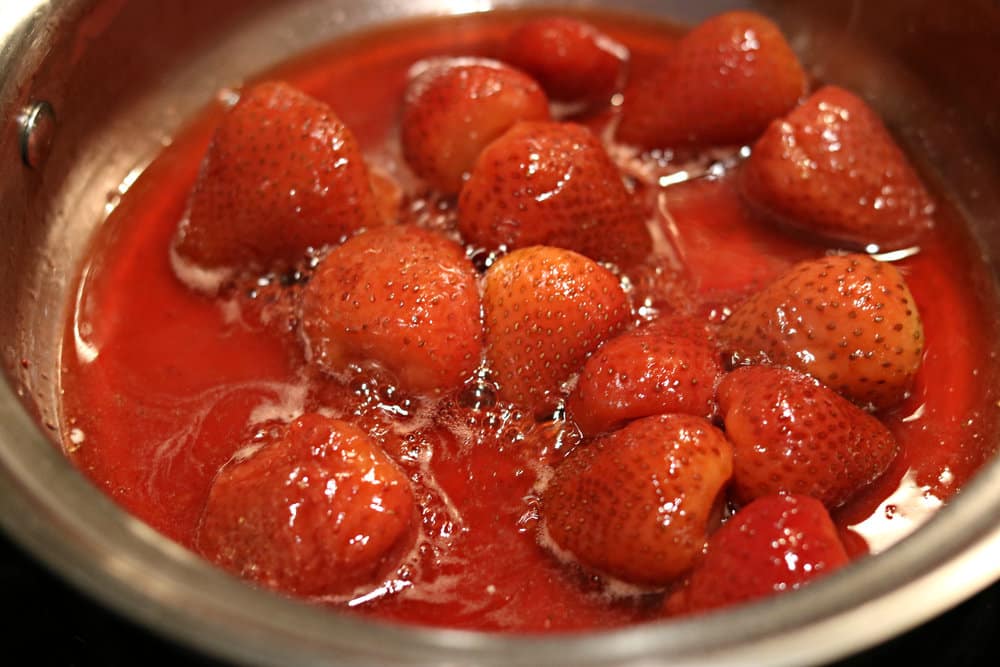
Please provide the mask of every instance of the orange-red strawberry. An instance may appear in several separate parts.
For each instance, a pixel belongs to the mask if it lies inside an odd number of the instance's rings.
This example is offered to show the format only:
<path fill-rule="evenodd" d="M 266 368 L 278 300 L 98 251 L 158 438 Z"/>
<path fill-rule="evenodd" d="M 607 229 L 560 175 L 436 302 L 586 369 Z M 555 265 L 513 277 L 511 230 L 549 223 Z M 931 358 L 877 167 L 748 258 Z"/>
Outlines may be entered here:
<path fill-rule="evenodd" d="M 504 60 L 533 76 L 552 99 L 567 102 L 607 103 L 612 94 L 618 90 L 622 81 L 628 56 L 627 49 L 586 22 L 571 18 L 554 16 L 530 20 L 518 27 L 509 37 L 503 52 Z"/>
<path fill-rule="evenodd" d="M 484 278 L 483 307 L 487 361 L 499 386 L 499 396 L 540 416 L 551 412 L 561 398 L 562 386 L 600 344 L 622 329 L 630 318 L 631 309 L 617 277 L 592 260 L 565 249 L 537 246 L 515 251 L 503 257 L 491 266 Z"/>
<path fill-rule="evenodd" d="M 336 243 L 360 229 L 382 225 L 360 148 L 349 129 L 343 125 L 328 106 L 281 82 L 264 82 L 244 91 L 238 103 L 225 114 L 213 137 L 189 201 L 187 214 L 177 230 L 176 251 L 181 258 L 205 268 L 269 268 L 276 264 L 289 265 L 302 258 L 307 248 Z"/>
<path fill-rule="evenodd" d="M 848 562 L 848 557 L 831 518 L 822 504 L 812 498 L 795 496 L 769 496 L 755 501 L 743 508 L 709 539 L 705 558 L 692 573 L 687 586 L 668 600 L 667 607 L 672 613 L 705 611 L 752 600 L 799 588 L 820 576 L 830 573 Z"/>
<path fill-rule="evenodd" d="M 932 224 L 933 203 L 917 174 L 876 113 L 859 97 L 838 87 L 825 86 L 784 118 L 774 121 L 754 146 L 751 156 L 741 169 L 740 186 L 746 200 L 786 226 L 859 248 L 874 244 L 883 249 L 896 249 L 915 244 Z"/>
<path fill-rule="evenodd" d="M 731 447 L 723 434 L 704 419 L 687 415 L 663 415 L 636 420 L 623 429 L 576 448 L 559 466 L 542 497 L 542 513 L 547 534 L 559 549 L 566 551 L 584 565 L 633 583 L 659 585 L 668 583 L 692 567 L 703 548 L 718 497 L 731 473 Z"/>
<path fill-rule="evenodd" d="M 491 249 L 505 246 L 510 249 L 539 245 L 568 248 L 596 260 L 628 265 L 644 258 L 652 249 L 642 210 L 625 188 L 620 174 L 598 139 L 585 127 L 569 123 L 523 122 L 489 145 L 480 155 L 470 177 L 463 187 L 458 204 L 458 225 L 464 239 L 469 243 Z"/>
<path fill-rule="evenodd" d="M 276 438 L 238 455 L 220 471 L 212 486 L 197 533 L 197 547 L 204 556 L 232 572 L 263 585 L 296 595 L 313 596 L 348 593 L 357 587 L 374 583 L 395 565 L 412 540 L 415 503 L 409 480 L 368 435 L 353 425 L 308 413 L 287 426 Z"/>
<path fill-rule="evenodd" d="M 720 357 L 703 325 L 690 317 L 666 317 L 651 324 L 620 335 L 604 344 L 586 363 L 567 402 L 567 413 L 587 436 L 609 431 L 633 419 L 665 413 L 682 413 L 711 418 L 716 413 L 715 386 L 722 371 Z"/>
<path fill-rule="evenodd" d="M 317 268 L 303 294 L 301 310 L 302 328 L 312 362 L 335 374 L 355 365 L 375 362 L 394 374 L 403 389 L 416 392 L 448 391 L 463 384 L 481 360 L 482 328 L 475 270 L 462 248 L 450 240 L 420 228 L 392 226 L 375 229 L 355 237 L 330 252 Z"/>
<path fill-rule="evenodd" d="M 544 120 L 549 118 L 548 100 L 540 86 L 531 77 L 503 63 L 486 59 L 459 58 L 424 61 L 415 66 L 404 100 L 401 123 L 401 139 L 405 159 L 416 174 L 445 194 L 457 193 L 481 150 L 517 122 L 523 120 Z"/>
<path fill-rule="evenodd" d="M 885 408 L 895 405 L 905 397 L 921 364 L 924 340 L 922 324 L 914 299 L 898 270 L 891 264 L 878 261 L 866 255 L 845 255 L 800 262 L 763 290 L 740 304 L 723 325 L 719 335 L 726 353 L 731 354 L 737 364 L 760 361 L 789 366 L 812 375 L 828 386 L 859 404 Z"/>
<path fill-rule="evenodd" d="M 625 90 L 621 121 L 617 135 L 620 141 L 648 148 L 665 147 L 693 148 L 741 144 L 756 139 L 773 119 L 787 113 L 806 92 L 807 79 L 800 63 L 776 25 L 764 17 L 750 12 L 729 12 L 706 20 L 681 39 L 672 53 L 665 57 L 660 68 L 639 79 L 631 80 Z"/>
<path fill-rule="evenodd" d="M 804 495 L 816 498 L 832 509 L 838 507 L 885 472 L 898 452 L 898 445 L 890 432 L 879 420 L 809 376 L 785 368 L 757 366 L 740 368 L 725 377 L 719 387 L 719 399 L 727 435 L 734 448 L 733 490 L 737 499 L 744 503 L 756 498 L 781 493 Z"/>

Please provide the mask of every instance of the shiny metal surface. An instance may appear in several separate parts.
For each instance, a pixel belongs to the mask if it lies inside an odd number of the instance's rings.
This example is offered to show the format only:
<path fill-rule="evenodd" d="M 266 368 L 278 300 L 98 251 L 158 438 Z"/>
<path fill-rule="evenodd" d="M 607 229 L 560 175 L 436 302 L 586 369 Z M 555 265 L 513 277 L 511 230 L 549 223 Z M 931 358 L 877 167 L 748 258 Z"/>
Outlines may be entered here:
<path fill-rule="evenodd" d="M 0 357 L 5 381 L 0 384 L 0 524 L 39 558 L 107 604 L 162 633 L 216 655 L 250 664 L 311 665 L 340 664 L 578 664 L 804 664 L 833 659 L 890 637 L 946 609 L 1000 577 L 1000 462 L 991 462 L 957 499 L 909 539 L 882 555 L 859 563 L 801 592 L 710 617 L 569 638 L 528 638 L 392 627 L 341 616 L 248 587 L 210 567 L 118 509 L 69 465 L 54 442 L 59 419 L 57 362 L 69 287 L 91 231 L 100 223 L 107 197 L 129 172 L 144 165 L 188 116 L 222 87 L 264 67 L 345 32 L 393 18 L 472 11 L 527 3 L 480 0 L 379 0 L 368 2 L 325 0 L 180 0 L 156 4 L 133 0 L 17 0 L 0 6 L 0 238 Z M 910 128 L 902 138 L 968 216 L 988 258 L 1000 266 L 1000 82 L 995 65 L 1000 59 L 1000 9 L 992 2 L 763 2 L 619 0 L 600 4 L 692 21 L 735 6 L 754 6 L 777 18 L 815 75 L 856 88 L 872 100 L 893 126 Z M 18 115 L 32 100 L 48 99 L 60 116 L 48 159 L 35 170 L 22 164 Z"/>

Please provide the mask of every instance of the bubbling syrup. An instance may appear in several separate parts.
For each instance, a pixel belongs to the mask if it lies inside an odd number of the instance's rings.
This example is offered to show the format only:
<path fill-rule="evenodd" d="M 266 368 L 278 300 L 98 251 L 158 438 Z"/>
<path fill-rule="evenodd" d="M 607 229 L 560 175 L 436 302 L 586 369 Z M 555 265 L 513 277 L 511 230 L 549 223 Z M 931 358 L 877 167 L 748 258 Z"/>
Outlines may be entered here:
<path fill-rule="evenodd" d="M 67 454 L 86 475 L 123 507 L 181 545 L 193 546 L 200 515 L 217 470 L 232 458 L 251 455 L 253 443 L 306 410 L 350 420 L 372 434 L 412 480 L 420 514 L 420 535 L 398 569 L 381 584 L 324 602 L 359 614 L 410 623 L 500 631 L 541 632 L 611 627 L 660 617 L 663 595 L 588 575 L 538 546 L 538 497 L 554 466 L 581 437 L 564 421 L 541 422 L 499 402 L 485 374 L 453 397 L 404 396 L 382 377 L 358 374 L 329 379 L 305 364 L 292 303 L 309 271 L 237 283 L 213 300 L 182 284 L 168 250 L 212 132 L 225 106 L 220 102 L 207 109 L 132 182 L 95 237 L 68 313 L 62 362 L 63 424 Z M 908 533 L 960 487 L 992 451 L 995 405 L 990 397 L 997 313 L 987 271 L 958 216 L 942 197 L 936 228 L 919 252 L 897 261 L 922 312 L 928 345 L 913 396 L 883 418 L 903 449 L 890 471 L 834 515 L 840 529 L 857 533 L 849 543 L 879 552 Z M 799 260 L 820 256 L 823 248 L 772 229 L 746 212 L 728 176 L 660 188 L 670 174 L 686 168 L 663 155 L 641 157 L 619 152 L 617 160 L 634 178 L 635 195 L 648 201 L 657 248 L 654 259 L 627 279 L 641 317 L 683 309 L 719 321 L 732 306 Z M 403 185 L 405 219 L 454 236 L 454 203 L 429 194 L 403 163 L 398 147 L 397 113 L 412 63 L 436 55 L 491 56 L 524 13 L 495 13 L 433 20 L 387 28 L 344 40 L 264 74 L 261 78 L 282 79 L 330 105 L 358 138 L 370 162 Z M 635 72 L 669 49 L 678 32 L 669 25 L 590 13 L 585 17 L 629 48 Z M 581 118 L 600 131 L 608 117 Z M 474 260 L 485 266 L 490 259 L 470 248 Z"/>

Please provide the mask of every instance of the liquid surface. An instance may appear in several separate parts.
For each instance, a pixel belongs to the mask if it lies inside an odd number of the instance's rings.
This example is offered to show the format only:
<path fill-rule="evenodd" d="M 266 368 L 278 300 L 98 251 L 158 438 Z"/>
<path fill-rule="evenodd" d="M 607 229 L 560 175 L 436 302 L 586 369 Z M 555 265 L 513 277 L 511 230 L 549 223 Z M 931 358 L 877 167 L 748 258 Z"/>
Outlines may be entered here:
<path fill-rule="evenodd" d="M 620 625 L 661 616 L 663 593 L 643 593 L 596 579 L 562 563 L 539 546 L 536 533 L 538 488 L 575 437 L 558 423 L 541 423 L 504 406 L 477 407 L 476 396 L 399 397 L 374 383 L 338 384 L 305 366 L 291 304 L 296 288 L 274 281 L 240 285 L 214 300 L 185 288 L 171 269 L 168 249 L 222 106 L 219 102 L 197 119 L 132 183 L 97 234 L 68 315 L 62 362 L 64 440 L 67 454 L 102 489 L 132 513 L 182 545 L 190 546 L 215 473 L 260 431 L 310 410 L 353 420 L 378 438 L 412 479 L 422 514 L 421 537 L 402 567 L 381 586 L 357 596 L 328 601 L 355 612 L 403 622 L 504 631 L 579 630 Z M 961 487 L 991 452 L 995 406 L 988 399 L 995 312 L 988 273 L 956 214 L 939 195 L 937 227 L 919 252 L 897 261 L 920 308 L 927 336 L 926 356 L 912 397 L 884 418 L 903 450 L 887 474 L 833 516 L 856 555 L 880 551 L 907 534 Z M 657 257 L 633 280 L 636 298 L 648 314 L 686 309 L 715 319 L 799 260 L 821 256 L 828 249 L 771 228 L 748 214 L 727 177 L 661 188 L 637 185 L 637 196 L 646 198 L 658 239 Z M 448 232 L 454 229 L 453 205 L 424 197 L 399 157 L 397 116 L 411 63 L 432 55 L 493 55 L 521 15 L 502 14 L 438 20 L 378 32 L 336 44 L 268 73 L 329 104 L 361 141 L 370 163 L 393 175 L 405 188 L 406 220 Z M 671 47 L 677 31 L 654 23 L 587 16 L 630 49 L 635 72 Z M 636 169 L 679 170 L 682 164 L 659 166 L 635 159 Z M 604 118 L 583 119 L 600 129 Z"/>

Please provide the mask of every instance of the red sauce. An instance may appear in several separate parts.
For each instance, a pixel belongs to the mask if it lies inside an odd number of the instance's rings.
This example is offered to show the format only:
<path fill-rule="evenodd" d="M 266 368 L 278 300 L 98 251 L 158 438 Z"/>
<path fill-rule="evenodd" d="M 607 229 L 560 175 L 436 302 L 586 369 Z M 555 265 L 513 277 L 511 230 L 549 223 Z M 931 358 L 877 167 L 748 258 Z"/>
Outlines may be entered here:
<path fill-rule="evenodd" d="M 361 614 L 405 622 L 502 631 L 578 630 L 620 625 L 661 615 L 662 594 L 609 596 L 603 583 L 559 562 L 536 543 L 533 487 L 539 473 L 569 445 L 556 424 L 539 424 L 508 409 L 473 410 L 457 399 L 394 399 L 376 386 L 343 387 L 305 368 L 286 289 L 275 284 L 237 290 L 213 300 L 185 288 L 172 271 L 167 252 L 222 105 L 214 105 L 187 128 L 136 179 L 94 238 L 67 321 L 62 373 L 66 451 L 82 471 L 126 509 L 182 545 L 190 546 L 215 473 L 261 428 L 317 407 L 351 418 L 375 435 L 413 480 L 423 515 L 422 535 L 415 553 L 389 582 L 364 599 L 329 601 Z M 987 270 L 956 213 L 941 200 L 936 230 L 918 255 L 898 261 L 922 313 L 928 345 L 914 396 L 884 418 L 901 443 L 902 454 L 887 474 L 834 516 L 842 530 L 856 525 L 874 551 L 897 539 L 964 484 L 992 450 L 991 356 L 998 317 Z M 634 281 L 653 306 L 666 310 L 682 298 L 675 284 L 685 284 L 696 309 L 714 318 L 796 261 L 821 255 L 823 248 L 772 229 L 750 217 L 727 179 L 674 186 L 660 196 L 660 221 L 666 241 L 658 267 Z M 429 21 L 386 29 L 337 43 L 265 74 L 282 79 L 330 105 L 359 138 L 370 158 L 393 173 L 399 165 L 395 125 L 409 65 L 429 55 L 490 55 L 522 14 L 501 14 Z M 631 49 L 635 68 L 668 48 L 676 32 L 665 25 L 602 16 L 587 17 Z M 433 224 L 449 226 L 446 212 Z"/>

